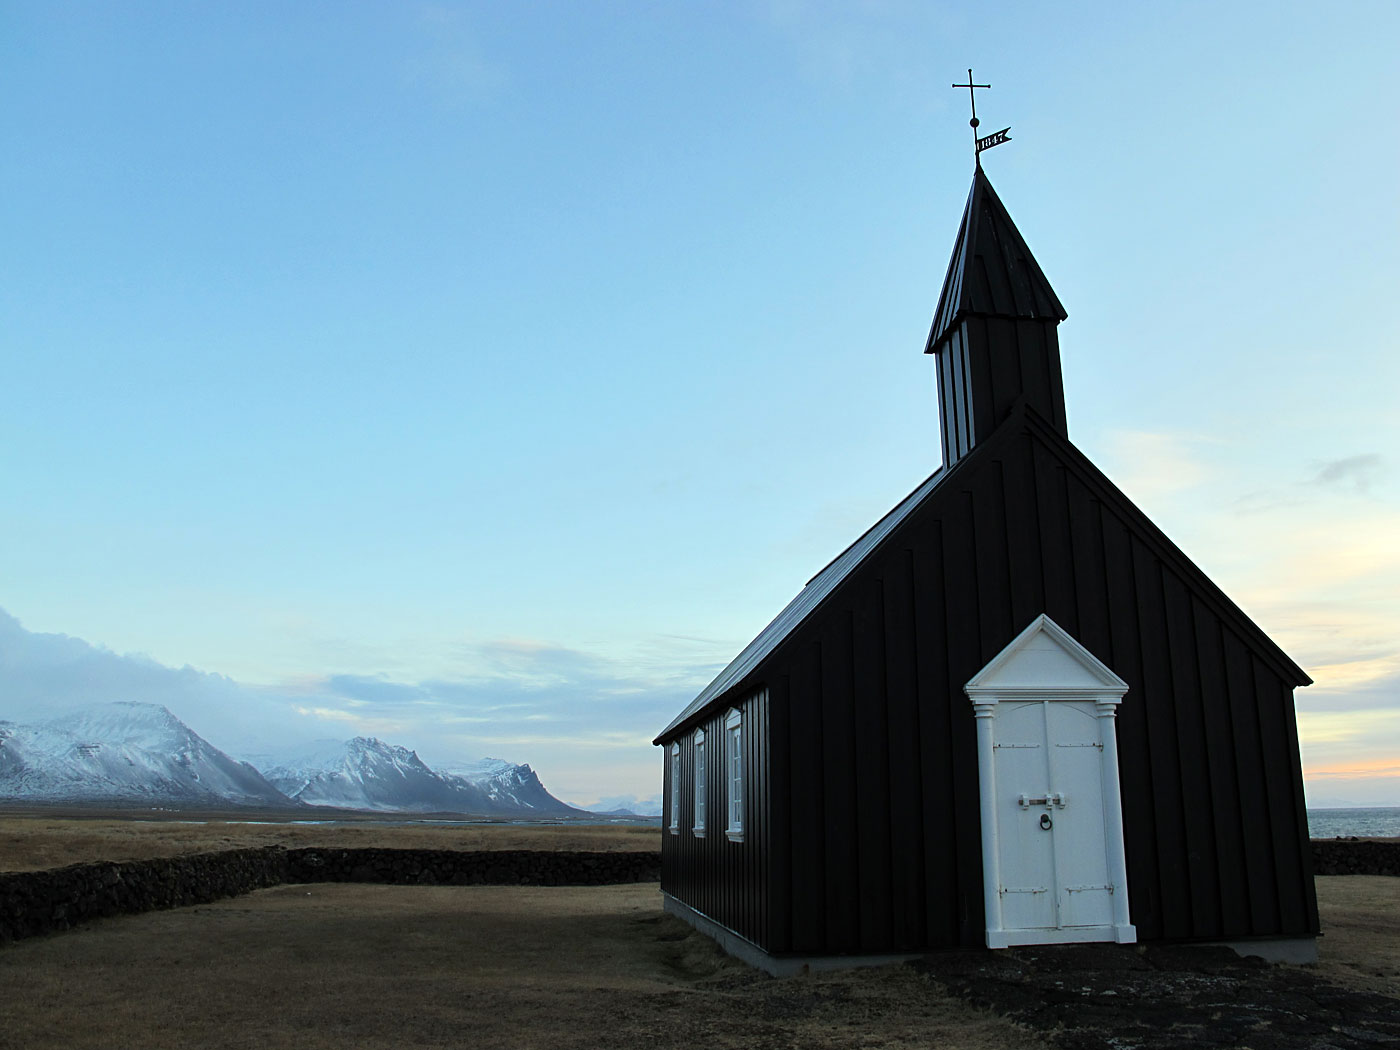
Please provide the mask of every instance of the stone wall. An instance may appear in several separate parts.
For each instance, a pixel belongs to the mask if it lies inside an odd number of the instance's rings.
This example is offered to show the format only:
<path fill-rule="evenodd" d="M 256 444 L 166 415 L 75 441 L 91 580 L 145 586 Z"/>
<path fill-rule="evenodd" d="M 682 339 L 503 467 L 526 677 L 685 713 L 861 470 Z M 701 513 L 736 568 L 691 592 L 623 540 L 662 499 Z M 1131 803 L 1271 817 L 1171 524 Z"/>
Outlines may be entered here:
<path fill-rule="evenodd" d="M 660 852 L 610 852 L 503 850 L 465 851 L 386 849 L 331 849 L 307 848 L 286 851 L 288 870 L 286 882 L 359 882 L 432 885 L 600 885 L 660 880 Z"/>
<path fill-rule="evenodd" d="M 92 919 L 209 902 L 285 883 L 350 882 L 426 885 L 598 885 L 659 880 L 661 855 L 655 852 L 460 851 L 433 850 L 284 848 L 264 847 L 141 861 L 88 863 L 35 872 L 0 873 L 0 942 L 63 930 Z M 1312 841 L 1313 866 L 1317 875 L 1367 874 L 1400 876 L 1400 842 L 1337 839 Z"/>
<path fill-rule="evenodd" d="M 287 859 L 283 850 L 273 847 L 137 861 L 78 864 L 44 871 L 0 873 L 0 942 L 61 930 L 91 919 L 203 903 L 286 882 Z"/>
<path fill-rule="evenodd" d="M 1315 875 L 1377 875 L 1400 876 L 1400 842 L 1357 839 L 1324 839 L 1311 841 Z"/>
<path fill-rule="evenodd" d="M 45 871 L 0 873 L 0 942 L 64 930 L 91 919 L 204 903 L 286 883 L 325 882 L 360 882 L 427 885 L 596 885 L 659 880 L 660 854 L 653 852 L 444 851 L 379 849 L 330 849 L 265 847 L 138 861 L 79 864 Z"/>

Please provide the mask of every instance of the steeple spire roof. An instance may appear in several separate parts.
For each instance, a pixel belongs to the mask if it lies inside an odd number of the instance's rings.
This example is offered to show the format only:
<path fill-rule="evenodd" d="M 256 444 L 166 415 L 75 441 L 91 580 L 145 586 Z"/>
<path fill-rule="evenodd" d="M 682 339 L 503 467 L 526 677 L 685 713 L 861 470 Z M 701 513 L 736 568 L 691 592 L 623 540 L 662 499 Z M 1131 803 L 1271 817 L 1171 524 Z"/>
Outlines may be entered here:
<path fill-rule="evenodd" d="M 1068 316 L 980 165 L 976 167 L 974 178 L 925 350 L 932 354 L 943 337 L 965 315 L 1059 322 Z"/>

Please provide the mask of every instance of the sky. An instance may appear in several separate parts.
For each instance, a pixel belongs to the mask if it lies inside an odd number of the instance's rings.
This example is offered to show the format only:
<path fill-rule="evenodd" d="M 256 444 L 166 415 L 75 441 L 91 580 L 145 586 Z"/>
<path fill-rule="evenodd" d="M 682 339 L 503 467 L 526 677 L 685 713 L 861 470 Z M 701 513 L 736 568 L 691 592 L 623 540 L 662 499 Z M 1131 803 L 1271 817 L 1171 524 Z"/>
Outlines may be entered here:
<path fill-rule="evenodd" d="M 939 465 L 934 370 L 922 350 L 973 171 L 964 78 L 974 68 L 983 131 L 1011 126 L 1011 141 L 983 155 L 985 168 L 1070 315 L 1060 330 L 1071 438 L 1316 680 L 1296 695 L 1308 798 L 1400 805 L 1400 310 L 1400 132 L 1400 5 L 1384 2 L 1087 4 L 902 2 L 143 3 L 4 0 L 0 13 L 0 718 L 28 718 L 75 703 L 121 699 L 161 701 L 214 744 L 239 755 L 316 739 L 377 735 L 444 766 L 488 755 L 533 764 L 552 793 L 574 802 L 659 795 L 662 757 L 649 741 L 824 564 Z"/>

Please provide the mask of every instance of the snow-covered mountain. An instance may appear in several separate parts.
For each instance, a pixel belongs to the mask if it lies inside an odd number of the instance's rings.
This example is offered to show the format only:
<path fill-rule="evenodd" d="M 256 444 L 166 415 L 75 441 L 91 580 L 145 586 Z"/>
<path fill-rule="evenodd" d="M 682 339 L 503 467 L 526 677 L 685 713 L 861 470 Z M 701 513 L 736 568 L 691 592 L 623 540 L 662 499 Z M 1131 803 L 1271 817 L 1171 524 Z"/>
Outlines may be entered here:
<path fill-rule="evenodd" d="M 115 802 L 211 806 L 288 807 L 306 805 L 399 813 L 453 813 L 503 817 L 579 817 L 585 813 L 551 796 L 530 766 L 492 759 L 440 772 L 429 767 L 412 750 L 363 736 L 344 742 L 325 742 L 275 757 L 251 756 L 252 762 L 238 761 L 207 742 L 162 705 L 146 703 L 120 702 L 94 705 L 29 724 L 0 720 L 0 800 L 35 802 Z"/>
<path fill-rule="evenodd" d="M 441 774 L 446 779 L 468 783 L 484 793 L 494 805 L 505 808 L 543 814 L 575 814 L 581 811 L 557 799 L 547 791 L 534 770 L 527 764 L 514 764 L 503 760 L 487 758 L 475 764 L 444 769 Z"/>
<path fill-rule="evenodd" d="M 482 813 L 490 806 L 485 794 L 470 785 L 451 784 L 421 761 L 414 751 L 373 738 L 358 737 L 340 744 L 320 745 L 304 756 L 264 765 L 264 760 L 254 756 L 268 780 L 293 799 L 313 805 L 398 812 L 427 812 L 442 811 Z"/>
<path fill-rule="evenodd" d="M 604 797 L 583 807 L 589 812 L 606 816 L 662 817 L 662 800 L 660 796 L 641 799 L 634 795 Z"/>
<path fill-rule="evenodd" d="M 31 725 L 0 721 L 0 798 L 34 801 L 109 801 L 254 806 L 287 806 L 295 804 L 247 763 L 237 761 L 204 740 L 162 705 L 135 702 L 120 702 L 90 706 Z"/>
<path fill-rule="evenodd" d="M 409 813 L 445 812 L 500 816 L 565 816 L 580 812 L 551 796 L 530 767 L 492 759 L 451 771 L 435 771 L 425 764 L 414 751 L 373 738 L 357 737 L 347 742 L 317 745 L 298 756 L 251 756 L 268 780 L 294 800 L 314 805 Z"/>

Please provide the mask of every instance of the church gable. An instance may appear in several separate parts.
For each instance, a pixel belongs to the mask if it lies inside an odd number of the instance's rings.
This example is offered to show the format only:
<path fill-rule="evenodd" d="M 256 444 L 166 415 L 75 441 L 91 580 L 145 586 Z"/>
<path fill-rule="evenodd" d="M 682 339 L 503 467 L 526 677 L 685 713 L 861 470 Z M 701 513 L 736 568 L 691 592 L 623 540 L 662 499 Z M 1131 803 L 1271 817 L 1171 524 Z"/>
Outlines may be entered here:
<path fill-rule="evenodd" d="M 1037 697 L 1064 695 L 1091 697 L 1099 695 L 1122 696 L 1128 685 L 1043 613 L 1038 617 L 967 683 L 966 691 L 970 697 L 986 695 L 1033 695 Z"/>

